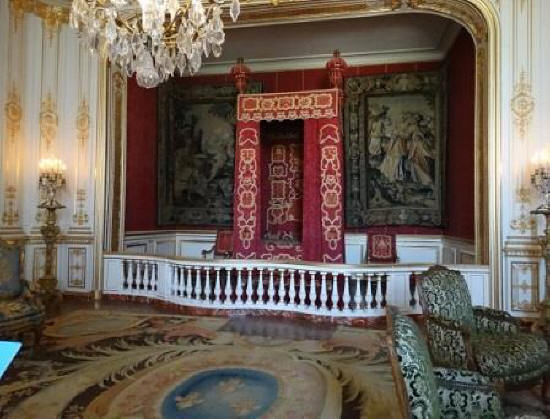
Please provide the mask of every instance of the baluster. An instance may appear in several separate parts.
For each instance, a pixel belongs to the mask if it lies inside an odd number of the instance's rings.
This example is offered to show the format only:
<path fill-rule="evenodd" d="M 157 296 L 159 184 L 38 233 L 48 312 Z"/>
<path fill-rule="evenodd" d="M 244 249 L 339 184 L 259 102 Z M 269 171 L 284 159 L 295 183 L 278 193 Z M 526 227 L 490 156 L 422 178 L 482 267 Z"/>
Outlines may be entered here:
<path fill-rule="evenodd" d="M 369 308 L 372 296 L 372 294 L 371 290 L 372 286 L 373 274 L 367 274 L 366 276 L 365 289 L 365 293 L 364 300 L 362 301 L 364 304 L 365 309 Z"/>
<path fill-rule="evenodd" d="M 186 286 L 185 288 L 186 283 L 185 272 L 185 267 L 183 266 L 179 266 L 179 273 L 180 287 L 180 291 L 179 296 L 183 298 L 186 291 Z"/>
<path fill-rule="evenodd" d="M 151 266 L 149 262 L 145 262 L 143 263 L 144 267 L 143 284 L 143 289 L 146 290 L 150 290 L 151 288 L 150 270 Z"/>
<path fill-rule="evenodd" d="M 383 273 L 380 277 L 381 295 L 382 300 L 381 301 L 381 307 L 383 308 L 385 307 L 387 303 L 386 299 L 387 285 L 387 274 Z"/>
<path fill-rule="evenodd" d="M 299 272 L 300 277 L 299 294 L 298 293 L 299 300 L 297 304 L 298 305 L 302 304 L 301 305 L 305 306 L 306 293 L 305 284 L 305 271 L 301 270 Z"/>
<path fill-rule="evenodd" d="M 226 271 L 225 286 L 224 292 L 225 296 L 224 303 L 229 303 L 231 300 L 232 291 L 231 286 L 231 270 L 226 268 L 225 273 Z"/>
<path fill-rule="evenodd" d="M 263 300 L 264 294 L 263 275 L 263 268 L 259 268 L 259 275 L 257 291 L 257 298 L 256 303 L 259 302 L 264 303 L 264 298 Z"/>
<path fill-rule="evenodd" d="M 279 278 L 278 295 L 278 299 L 277 303 L 280 304 L 284 304 L 286 299 L 284 281 L 285 270 L 283 269 L 279 269 L 280 274 Z"/>
<path fill-rule="evenodd" d="M 253 289 L 252 276 L 253 268 L 249 268 L 248 271 L 247 283 L 246 288 L 246 297 L 245 304 L 251 304 L 252 302 Z"/>
<path fill-rule="evenodd" d="M 216 304 L 220 304 L 221 296 L 221 292 L 220 273 L 220 269 L 219 267 L 215 267 L 216 277 L 214 293 L 214 303 Z"/>
<path fill-rule="evenodd" d="M 187 274 L 185 290 L 186 296 L 188 299 L 192 298 L 193 289 L 192 284 L 192 267 L 190 266 L 186 266 L 185 269 L 187 270 Z"/>
<path fill-rule="evenodd" d="M 317 299 L 316 278 L 316 272 L 312 271 L 310 271 L 310 291 L 309 295 L 310 301 L 312 308 L 317 308 Z"/>
<path fill-rule="evenodd" d="M 129 263 L 127 260 L 123 260 L 122 264 L 123 278 L 123 283 L 122 285 L 123 289 L 128 289 L 128 283 L 129 285 L 128 279 L 129 267 Z"/>
<path fill-rule="evenodd" d="M 274 270 L 270 268 L 269 269 L 269 275 L 268 294 L 268 303 L 274 304 L 275 303 L 274 298 L 275 291 L 274 288 L 273 278 L 274 274 Z"/>
<path fill-rule="evenodd" d="M 350 291 L 349 286 L 350 288 L 349 274 L 344 274 L 344 279 L 343 298 L 342 296 L 343 302 L 343 310 L 346 311 L 350 309 Z"/>
<path fill-rule="evenodd" d="M 296 299 L 295 280 L 295 270 L 289 270 L 289 276 L 290 274 L 289 283 L 289 304 L 291 304 L 295 305 L 296 304 L 295 297 Z"/>
<path fill-rule="evenodd" d="M 195 268 L 196 272 L 195 279 L 195 298 L 198 300 L 202 300 L 202 267 L 198 266 L 196 267 Z"/>
<path fill-rule="evenodd" d="M 236 298 L 234 302 L 235 303 L 241 303 L 242 301 L 242 278 L 241 276 L 242 270 L 241 268 L 237 268 L 237 280 L 235 292 Z"/>
<path fill-rule="evenodd" d="M 415 299 L 416 287 L 416 273 L 412 272 L 409 277 L 409 289 L 411 297 L 410 302 L 409 300 L 409 305 L 414 308 L 417 304 L 417 300 Z"/>
<path fill-rule="evenodd" d="M 321 272 L 321 294 L 320 292 L 321 308 L 324 309 L 328 309 L 327 300 L 328 299 L 327 290 L 326 277 L 327 273 L 325 272 Z"/>
<path fill-rule="evenodd" d="M 156 291 L 158 290 L 159 269 L 159 267 L 158 262 L 153 265 L 153 274 L 154 272 L 153 279 L 153 290 Z"/>
<path fill-rule="evenodd" d="M 206 271 L 205 288 L 205 299 L 207 303 L 211 302 L 211 295 L 212 291 L 210 279 L 210 267 L 206 267 Z"/>
<path fill-rule="evenodd" d="M 140 290 L 142 286 L 142 266 L 141 261 L 136 261 L 137 270 L 136 277 L 136 290 Z"/>
<path fill-rule="evenodd" d="M 362 302 L 361 283 L 363 282 L 364 274 L 356 274 L 355 277 L 356 284 L 355 289 L 353 300 L 354 300 L 354 309 L 356 310 L 360 310 L 361 308 Z"/>
<path fill-rule="evenodd" d="M 175 265 L 171 264 L 170 265 L 170 271 L 171 283 L 170 294 L 171 296 L 175 296 L 176 295 L 177 279 L 176 274 L 176 270 Z"/>
<path fill-rule="evenodd" d="M 371 308 L 377 308 L 378 303 L 376 299 L 378 287 L 378 273 L 377 275 L 376 273 L 372 275 L 371 282 L 371 293 L 372 297 L 371 304 Z"/>
<path fill-rule="evenodd" d="M 337 281 L 338 274 L 333 272 L 332 275 L 332 284 L 331 299 L 332 307 L 331 305 L 331 310 L 337 310 L 339 309 L 338 305 L 339 301 L 339 297 Z"/>

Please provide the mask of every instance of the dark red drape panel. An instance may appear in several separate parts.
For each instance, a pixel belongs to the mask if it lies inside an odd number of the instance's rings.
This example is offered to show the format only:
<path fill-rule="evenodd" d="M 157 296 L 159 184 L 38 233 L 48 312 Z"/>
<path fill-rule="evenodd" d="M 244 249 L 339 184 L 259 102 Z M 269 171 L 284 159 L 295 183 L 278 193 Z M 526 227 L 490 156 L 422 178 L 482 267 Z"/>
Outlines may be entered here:
<path fill-rule="evenodd" d="M 321 195 L 320 210 L 322 241 L 322 261 L 342 263 L 344 259 L 343 212 L 344 191 L 343 184 L 343 138 L 341 134 L 341 126 L 339 118 L 332 118 L 328 119 L 319 119 L 318 124 L 318 133 L 320 165 L 319 169 L 320 177 L 320 186 L 319 190 Z"/>
<path fill-rule="evenodd" d="M 261 165 L 260 132 L 260 123 L 255 121 L 245 122 L 238 120 L 236 130 L 235 181 L 234 194 L 234 253 L 237 258 L 258 258 L 257 249 L 261 244 L 261 225 L 260 221 L 261 211 L 260 171 Z"/>
<path fill-rule="evenodd" d="M 315 261 L 320 260 L 321 250 L 321 230 L 320 207 L 320 194 L 319 190 L 320 186 L 319 167 L 320 160 L 319 156 L 318 137 L 318 119 L 309 119 L 304 121 L 304 173 L 303 234 L 304 260 Z"/>

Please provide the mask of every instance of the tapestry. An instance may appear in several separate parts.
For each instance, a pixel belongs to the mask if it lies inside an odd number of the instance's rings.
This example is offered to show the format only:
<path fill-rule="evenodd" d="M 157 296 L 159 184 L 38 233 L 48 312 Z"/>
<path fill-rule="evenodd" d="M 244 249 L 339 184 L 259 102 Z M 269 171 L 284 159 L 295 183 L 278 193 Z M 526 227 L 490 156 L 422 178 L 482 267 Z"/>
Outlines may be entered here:
<path fill-rule="evenodd" d="M 444 72 L 417 72 L 352 78 L 346 79 L 345 92 L 345 111 L 344 124 L 346 147 L 346 175 L 347 179 L 346 202 L 347 226 L 360 227 L 378 225 L 408 225 L 441 226 L 442 222 L 446 127 L 446 80 Z"/>
<path fill-rule="evenodd" d="M 237 91 L 233 85 L 221 85 L 183 86 L 172 80 L 159 86 L 158 114 L 159 119 L 158 172 L 158 225 L 204 225 L 233 226 L 234 151 Z M 261 83 L 251 83 L 248 90 L 253 93 L 261 91 Z"/>

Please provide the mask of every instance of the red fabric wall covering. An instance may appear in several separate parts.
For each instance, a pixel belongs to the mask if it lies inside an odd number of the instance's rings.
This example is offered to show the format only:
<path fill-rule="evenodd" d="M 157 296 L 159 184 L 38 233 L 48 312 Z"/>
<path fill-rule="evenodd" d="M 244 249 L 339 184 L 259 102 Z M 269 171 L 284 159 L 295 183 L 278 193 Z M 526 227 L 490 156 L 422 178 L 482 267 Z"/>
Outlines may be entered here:
<path fill-rule="evenodd" d="M 447 179 L 446 200 L 447 227 L 444 234 L 451 236 L 472 240 L 475 238 L 474 216 L 475 210 L 475 199 L 474 195 L 475 183 L 474 147 L 475 137 L 475 47 L 469 34 L 463 29 L 449 53 L 447 58 L 449 83 L 448 100 L 448 131 L 446 173 Z"/>
<path fill-rule="evenodd" d="M 134 80 L 130 80 L 128 90 L 128 103 L 127 180 L 126 231 L 145 231 L 160 229 L 157 223 L 156 160 L 157 134 L 157 91 L 139 88 Z M 330 87 L 326 69 L 313 69 L 251 74 L 251 81 L 262 82 L 264 93 L 274 93 L 326 88 Z M 384 231 L 400 234 L 447 234 L 470 238 L 464 225 L 467 217 L 460 214 L 465 211 L 469 211 L 473 220 L 473 210 L 468 205 L 468 198 L 461 197 L 459 206 L 449 213 L 449 229 L 409 226 L 381 227 Z M 347 74 L 348 77 L 387 73 L 436 70 L 441 67 L 442 62 L 419 62 L 350 67 Z M 217 75 L 188 77 L 180 79 L 181 84 L 225 84 L 233 82 L 231 75 Z M 449 198 L 459 191 L 471 191 L 473 203 L 473 185 L 470 190 L 462 186 L 460 176 L 466 172 L 470 172 L 473 179 L 473 155 L 471 169 L 462 165 L 447 188 Z M 459 123 L 454 126 L 455 132 L 449 139 L 449 143 L 456 138 L 464 136 L 469 125 Z M 465 61 L 463 56 L 457 55 L 457 75 L 470 65 L 473 71 L 474 65 Z M 467 101 L 462 97 L 462 105 L 453 107 L 453 112 L 449 112 L 449 120 L 460 117 L 461 108 Z M 449 151 L 454 150 L 453 158 L 469 149 L 465 142 L 459 148 L 449 147 Z M 461 35 L 451 53 L 463 54 L 459 43 L 465 43 Z M 465 92 L 464 87 L 453 89 L 455 95 L 449 95 L 450 102 L 457 95 Z M 165 226 L 164 229 L 184 228 L 189 229 L 201 229 L 196 226 Z M 380 227 L 366 228 L 367 231 L 380 231 Z M 457 156 L 453 163 L 457 165 L 458 159 L 468 160 Z M 364 231 L 355 229 L 346 231 L 354 232 Z M 473 125 L 473 100 L 471 108 Z M 471 140 L 473 143 L 473 129 L 471 129 Z M 469 231 L 473 231 L 473 222 Z"/>
<path fill-rule="evenodd" d="M 140 88 L 134 79 L 129 79 L 128 85 L 127 118 L 128 118 L 127 133 L 126 197 L 126 231 L 147 230 L 157 230 L 157 111 L 157 94 L 156 90 Z"/>

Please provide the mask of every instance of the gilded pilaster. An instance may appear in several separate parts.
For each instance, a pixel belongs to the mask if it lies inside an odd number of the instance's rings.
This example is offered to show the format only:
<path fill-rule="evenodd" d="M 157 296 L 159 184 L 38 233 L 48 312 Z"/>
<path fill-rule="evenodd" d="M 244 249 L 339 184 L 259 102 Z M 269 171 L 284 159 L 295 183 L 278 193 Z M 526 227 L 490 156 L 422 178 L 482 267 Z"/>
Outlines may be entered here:
<path fill-rule="evenodd" d="M 511 143 L 510 141 L 511 153 L 515 158 L 511 162 L 511 172 L 513 176 L 511 182 L 514 204 L 509 226 L 516 234 L 531 235 L 536 229 L 536 219 L 530 214 L 530 210 L 533 205 L 531 198 L 529 165 L 530 149 L 529 144 L 532 131 L 532 121 L 535 108 L 535 99 L 532 92 L 532 82 L 533 76 L 531 63 L 533 59 L 532 27 L 533 23 L 533 7 L 532 0 L 515 0 L 512 9 L 512 70 L 513 88 L 509 106 L 512 116 Z"/>
<path fill-rule="evenodd" d="M 23 68 L 23 44 L 22 21 L 23 14 L 20 9 L 10 3 L 9 14 L 9 25 L 7 47 L 7 96 L 3 105 L 4 128 L 2 146 L 2 176 L 3 201 L 1 230 L 6 233 L 20 232 L 19 196 L 20 178 L 20 151 L 21 146 L 23 110 L 22 103 L 22 84 L 21 76 Z"/>

